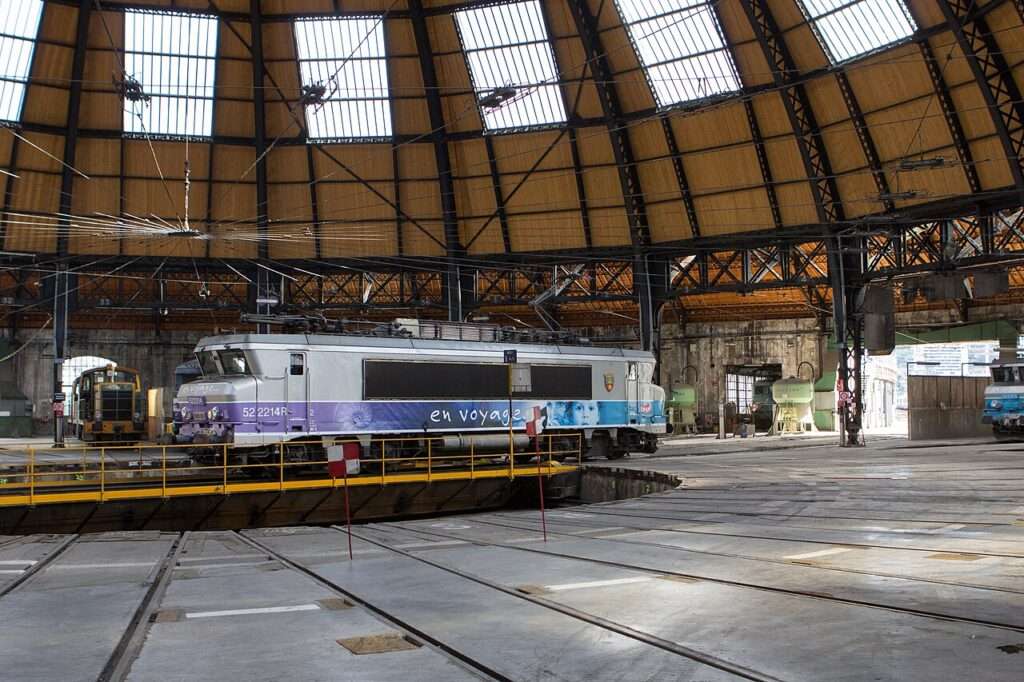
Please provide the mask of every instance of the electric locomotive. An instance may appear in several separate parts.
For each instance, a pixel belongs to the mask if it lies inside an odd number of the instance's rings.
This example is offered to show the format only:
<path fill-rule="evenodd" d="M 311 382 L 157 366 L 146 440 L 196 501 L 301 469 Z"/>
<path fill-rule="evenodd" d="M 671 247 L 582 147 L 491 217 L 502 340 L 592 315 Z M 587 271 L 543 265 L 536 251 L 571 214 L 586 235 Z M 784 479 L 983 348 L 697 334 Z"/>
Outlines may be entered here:
<path fill-rule="evenodd" d="M 998 439 L 1024 439 L 1024 362 L 995 363 L 991 368 L 992 383 L 984 389 L 983 423 L 992 425 L 994 436 Z"/>
<path fill-rule="evenodd" d="M 386 455 L 407 457 L 417 438 L 432 439 L 447 449 L 491 446 L 508 450 L 510 424 L 517 450 L 530 444 L 527 423 L 541 416 L 544 438 L 570 437 L 592 456 L 620 457 L 631 451 L 656 451 L 659 435 L 667 432 L 663 390 L 653 382 L 655 358 L 648 352 L 568 344 L 564 337 L 543 344 L 535 333 L 525 340 L 521 333 L 490 326 L 401 320 L 360 335 L 312 333 L 242 334 L 202 338 L 194 350 L 204 377 L 181 386 L 174 403 L 174 429 L 177 441 L 197 445 L 225 444 L 249 461 L 275 455 L 274 443 L 337 437 L 356 438 L 368 454 L 379 440 L 399 449 Z M 504 361 L 506 351 L 515 351 L 518 363 L 531 365 L 530 391 L 510 394 L 510 373 Z M 288 453 L 307 452 L 297 446 Z"/>

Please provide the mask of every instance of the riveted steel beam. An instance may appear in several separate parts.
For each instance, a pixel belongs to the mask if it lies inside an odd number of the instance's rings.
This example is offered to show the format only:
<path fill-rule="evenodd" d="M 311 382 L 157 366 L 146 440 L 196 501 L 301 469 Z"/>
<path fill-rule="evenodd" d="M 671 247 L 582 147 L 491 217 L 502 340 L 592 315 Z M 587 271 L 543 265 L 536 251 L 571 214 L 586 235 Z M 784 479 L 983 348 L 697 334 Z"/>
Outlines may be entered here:
<path fill-rule="evenodd" d="M 835 77 L 859 142 L 865 157 L 874 182 L 877 193 L 882 197 L 881 201 L 887 214 L 892 212 L 896 209 L 893 200 L 887 197 L 890 193 L 889 185 L 870 131 L 859 104 L 845 71 L 837 71 Z"/>
<path fill-rule="evenodd" d="M 772 73 L 775 84 L 778 88 L 795 136 L 810 186 L 819 221 L 822 225 L 831 225 L 844 221 L 844 211 L 823 140 L 806 92 L 802 84 L 794 82 L 799 73 L 784 41 L 783 35 L 769 10 L 767 0 L 740 0 Z"/>
<path fill-rule="evenodd" d="M 943 68 L 939 64 L 927 40 L 923 39 L 918 43 L 945 121 L 949 130 L 957 156 L 968 183 L 971 193 L 978 193 L 982 191 L 980 180 L 973 160 L 973 156 L 956 107 L 942 74 Z"/>
<path fill-rule="evenodd" d="M 504 249 L 509 254 L 512 250 L 506 207 L 501 186 L 501 181 L 494 150 L 492 136 L 484 136 L 485 145 L 495 204 L 497 208 Z"/>
<path fill-rule="evenodd" d="M 1013 74 L 992 34 L 985 17 L 979 14 L 975 0 L 937 0 L 939 5 L 966 59 L 989 111 L 993 125 L 1006 157 L 1007 164 L 1016 187 L 1024 199 L 1024 104 Z"/>
<path fill-rule="evenodd" d="M 268 193 L 266 159 L 266 131 L 264 81 L 265 66 L 262 39 L 261 0 L 250 0 L 250 27 L 252 39 L 250 49 L 252 64 L 254 123 L 254 140 L 256 160 L 255 169 L 257 204 L 256 208 L 259 258 L 264 259 L 269 258 L 268 211 Z"/>
<path fill-rule="evenodd" d="M 751 138 L 753 143 L 769 204 L 775 229 L 781 229 L 783 225 L 782 218 L 772 173 L 769 165 L 764 142 L 753 105 L 749 98 L 744 98 L 743 103 L 751 134 Z"/>
<path fill-rule="evenodd" d="M 466 255 L 460 240 L 451 163 L 444 132 L 446 124 L 444 119 L 429 33 L 421 0 L 409 0 L 408 6 L 414 35 L 416 41 L 425 93 L 431 130 L 429 137 L 433 140 L 440 189 L 446 250 L 449 263 L 446 286 L 449 320 L 461 322 L 472 307 L 472 282 L 460 270 L 458 260 Z"/>
<path fill-rule="evenodd" d="M 654 302 L 646 250 L 651 242 L 644 197 L 632 148 L 615 85 L 614 75 L 608 62 L 597 26 L 597 19 L 591 11 L 588 2 L 568 2 L 587 62 L 591 67 L 595 86 L 611 141 L 625 207 L 634 259 L 634 284 L 640 312 L 640 331 L 641 347 L 650 350 L 655 342 L 658 309 L 663 301 Z"/>

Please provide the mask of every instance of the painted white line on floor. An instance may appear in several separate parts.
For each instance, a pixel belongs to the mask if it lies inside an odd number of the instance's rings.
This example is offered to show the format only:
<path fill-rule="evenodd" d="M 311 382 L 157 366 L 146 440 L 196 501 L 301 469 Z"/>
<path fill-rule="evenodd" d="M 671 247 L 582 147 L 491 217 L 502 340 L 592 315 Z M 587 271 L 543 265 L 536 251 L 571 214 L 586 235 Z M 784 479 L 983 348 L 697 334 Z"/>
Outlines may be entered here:
<path fill-rule="evenodd" d="M 951 524 L 937 528 L 930 529 L 923 532 L 930 534 L 936 534 L 958 530 L 967 526 L 964 524 Z"/>
<path fill-rule="evenodd" d="M 843 553 L 851 551 L 851 548 L 834 548 L 830 549 L 822 550 L 807 553 L 784 556 L 785 559 L 807 559 L 832 555 Z"/>
<path fill-rule="evenodd" d="M 578 534 L 603 532 L 620 530 L 624 530 L 624 527 L 600 527 L 598 528 L 591 528 L 582 530 L 578 530 L 573 533 Z"/>
<path fill-rule="evenodd" d="M 195 612 L 185 614 L 186 619 L 193 619 L 245 615 L 249 615 L 292 612 L 304 611 L 321 610 L 320 606 L 316 604 L 300 604 L 302 605 L 257 608 L 215 611 Z"/>
<path fill-rule="evenodd" d="M 199 570 L 225 568 L 248 567 L 258 568 L 268 564 L 276 562 L 276 560 L 272 559 L 263 558 L 257 561 L 235 562 L 197 564 L 175 566 L 173 570 Z"/>
<path fill-rule="evenodd" d="M 637 576 L 633 577 L 585 582 L 551 585 L 544 586 L 547 590 L 556 592 L 561 591 L 621 585 L 639 583 L 654 580 L 656 576 Z"/>
<path fill-rule="evenodd" d="M 35 560 L 1 560 L 0 565 L 34 565 L 39 562 Z"/>
<path fill-rule="evenodd" d="M 13 574 L 20 575 L 24 573 L 26 569 L 0 569 L 0 575 L 8 575 Z"/>
<path fill-rule="evenodd" d="M 186 557 L 179 559 L 178 563 L 182 565 L 189 564 L 198 566 L 204 563 L 214 564 L 222 561 L 239 560 L 249 560 L 254 563 L 268 560 L 265 555 L 249 553 L 245 554 L 231 554 L 221 555 L 214 557 L 196 557 L 192 558 Z"/>
<path fill-rule="evenodd" d="M 49 566 L 47 570 L 58 569 L 62 570 L 95 569 L 130 568 L 146 568 L 153 567 L 156 562 L 151 561 L 149 562 L 134 562 L 112 563 L 82 564 L 61 564 L 59 563 Z"/>
<path fill-rule="evenodd" d="M 412 549 L 437 547 L 454 546 L 468 544 L 468 541 L 454 540 L 447 541 L 427 542 L 408 543 L 395 545 L 395 548 L 400 549 Z"/>
<path fill-rule="evenodd" d="M 651 531 L 649 530 L 638 530 L 634 531 L 630 531 L 628 532 L 605 535 L 602 539 L 610 539 L 633 536 L 648 533 Z"/>
<path fill-rule="evenodd" d="M 519 543 L 538 542 L 544 539 L 539 534 L 538 536 L 522 537 L 505 540 L 503 542 L 507 544 L 515 543 Z"/>

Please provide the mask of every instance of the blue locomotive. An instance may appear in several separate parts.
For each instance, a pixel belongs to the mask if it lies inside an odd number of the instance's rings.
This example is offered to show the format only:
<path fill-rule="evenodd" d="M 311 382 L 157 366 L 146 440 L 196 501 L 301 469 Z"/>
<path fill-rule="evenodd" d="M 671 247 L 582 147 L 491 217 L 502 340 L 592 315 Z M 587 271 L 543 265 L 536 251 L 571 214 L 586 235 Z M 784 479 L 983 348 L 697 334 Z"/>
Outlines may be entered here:
<path fill-rule="evenodd" d="M 998 439 L 1013 439 L 1024 438 L 1024 362 L 997 363 L 991 367 L 992 383 L 986 387 L 984 395 L 983 423 L 992 425 L 994 436 Z"/>

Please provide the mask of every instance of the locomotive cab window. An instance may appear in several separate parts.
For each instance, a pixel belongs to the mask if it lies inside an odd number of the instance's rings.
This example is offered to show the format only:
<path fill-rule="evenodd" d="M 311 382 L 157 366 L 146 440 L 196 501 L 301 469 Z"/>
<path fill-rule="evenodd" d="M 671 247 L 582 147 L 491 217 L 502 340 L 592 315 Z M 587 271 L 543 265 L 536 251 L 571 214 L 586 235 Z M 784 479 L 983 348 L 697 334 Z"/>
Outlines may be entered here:
<path fill-rule="evenodd" d="M 204 376 L 215 376 L 220 374 L 220 370 L 217 364 L 214 352 L 210 351 L 201 351 L 196 354 L 198 360 L 200 364 L 201 371 Z"/>
<path fill-rule="evenodd" d="M 225 375 L 245 375 L 249 374 L 248 364 L 244 352 L 240 350 L 225 350 L 218 353 L 219 359 Z"/>
<path fill-rule="evenodd" d="M 304 357 L 302 354 L 294 353 L 290 355 L 290 375 L 295 376 L 300 376 L 304 374 Z"/>
<path fill-rule="evenodd" d="M 999 384 L 1009 384 L 1018 383 L 1021 372 L 1024 368 L 1012 367 L 993 367 L 992 372 L 993 382 Z"/>

